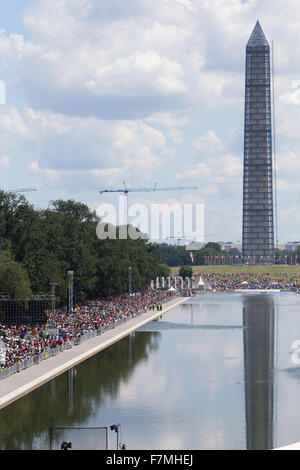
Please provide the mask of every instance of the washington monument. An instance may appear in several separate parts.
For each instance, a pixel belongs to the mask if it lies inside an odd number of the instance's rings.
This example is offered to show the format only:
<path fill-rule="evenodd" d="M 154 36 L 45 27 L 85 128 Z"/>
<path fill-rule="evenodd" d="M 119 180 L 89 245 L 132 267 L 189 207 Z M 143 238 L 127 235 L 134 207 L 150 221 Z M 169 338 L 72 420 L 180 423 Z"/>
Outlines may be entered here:
<path fill-rule="evenodd" d="M 245 108 L 244 133 L 244 164 L 243 187 L 243 228 L 242 249 L 243 263 L 256 264 L 272 264 L 274 260 L 274 232 L 273 199 L 272 141 L 271 96 L 270 47 L 258 20 L 246 46 Z"/>

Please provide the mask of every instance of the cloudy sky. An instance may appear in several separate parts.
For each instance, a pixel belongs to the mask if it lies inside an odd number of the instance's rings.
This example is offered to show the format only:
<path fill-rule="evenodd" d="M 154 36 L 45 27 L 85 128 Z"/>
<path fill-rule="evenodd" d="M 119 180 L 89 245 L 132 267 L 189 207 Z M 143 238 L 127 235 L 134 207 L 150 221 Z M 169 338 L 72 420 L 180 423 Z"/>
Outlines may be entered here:
<path fill-rule="evenodd" d="M 0 78 L 5 84 L 6 104 L 0 104 L 0 150 L 1 188 L 38 187 L 38 192 L 27 193 L 28 200 L 38 207 L 48 207 L 49 201 L 59 198 L 77 200 L 96 208 L 102 202 L 115 202 L 117 197 L 111 194 L 99 195 L 99 189 L 123 187 L 123 180 L 131 187 L 174 186 L 199 186 L 197 190 L 130 194 L 130 203 L 139 202 L 203 202 L 205 206 L 205 240 L 241 241 L 242 199 L 244 81 L 245 46 L 258 18 L 270 43 L 273 39 L 275 56 L 275 93 L 279 242 L 300 240 L 300 174 L 299 155 L 300 131 L 300 1 L 293 0 L 50 0 L 0 0 Z M 0 89 L 0 101 L 4 102 L 5 93 L 2 85 Z"/>

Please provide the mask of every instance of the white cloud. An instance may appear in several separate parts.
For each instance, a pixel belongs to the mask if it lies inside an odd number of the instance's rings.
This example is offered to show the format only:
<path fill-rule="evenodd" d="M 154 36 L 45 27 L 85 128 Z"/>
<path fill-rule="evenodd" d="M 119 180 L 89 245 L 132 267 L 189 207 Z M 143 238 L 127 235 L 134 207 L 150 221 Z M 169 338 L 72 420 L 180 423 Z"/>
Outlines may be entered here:
<path fill-rule="evenodd" d="M 281 101 L 286 104 L 292 104 L 299 105 L 300 103 L 300 89 L 298 89 L 284 93 L 279 97 L 280 101 Z"/>
<path fill-rule="evenodd" d="M 192 142 L 193 149 L 198 153 L 202 154 L 203 153 L 207 155 L 208 154 L 213 154 L 217 152 L 218 152 L 224 148 L 224 146 L 221 141 L 212 130 L 208 130 L 205 134 Z"/>
<path fill-rule="evenodd" d="M 0 156 L 0 167 L 3 169 L 5 169 L 9 167 L 10 163 L 10 157 L 6 155 L 2 155 L 4 156 Z"/>
<path fill-rule="evenodd" d="M 207 178 L 211 176 L 212 174 L 212 170 L 206 163 L 202 162 L 192 166 L 185 166 L 185 167 L 182 172 L 178 173 L 175 174 L 175 179 L 180 180 L 184 180 L 189 179 L 196 180 Z"/>
<path fill-rule="evenodd" d="M 92 78 L 86 81 L 84 85 L 87 89 L 92 91 L 95 95 L 101 95 L 106 93 L 135 95 L 141 93 L 151 92 L 155 94 L 169 95 L 186 94 L 188 90 L 183 81 L 184 76 L 182 68 L 180 64 L 166 57 L 161 57 L 156 51 L 148 50 L 143 52 L 137 51 L 129 56 L 116 59 L 114 63 L 97 68 L 94 73 Z"/>
<path fill-rule="evenodd" d="M 64 95 L 63 104 L 68 112 L 83 114 L 92 97 L 102 97 L 109 93 L 115 96 L 142 97 L 144 108 L 147 100 L 145 94 L 155 97 L 173 97 L 173 103 L 180 107 L 196 102 L 205 106 L 241 105 L 243 98 L 243 85 L 244 47 L 257 18 L 260 17 L 268 38 L 276 37 L 276 62 L 279 69 L 295 66 L 297 52 L 291 45 L 298 42 L 299 30 L 297 17 L 298 9 L 297 2 L 290 2 L 289 7 L 280 0 L 272 2 L 255 0 L 243 3 L 239 0 L 230 0 L 225 3 L 220 0 L 181 0 L 173 1 L 157 0 L 150 3 L 145 0 L 129 0 L 125 5 L 119 0 L 104 1 L 84 0 L 37 0 L 26 12 L 24 20 L 30 39 L 26 40 L 19 34 L 6 35 L 3 31 L 0 40 L 0 50 L 13 69 L 17 69 L 19 78 L 26 89 L 32 105 L 46 106 L 61 112 L 59 99 L 53 100 L 54 95 Z M 157 101 L 152 105 L 157 112 L 171 104 Z M 71 106 L 70 100 L 77 97 L 78 101 Z M 280 12 L 280 24 L 275 15 Z M 284 20 L 289 27 L 283 29 Z"/>
<path fill-rule="evenodd" d="M 278 174 L 289 174 L 289 177 L 298 173 L 300 173 L 300 166 L 299 164 L 300 160 L 300 156 L 297 152 L 297 150 L 293 149 L 293 145 L 282 147 L 282 151 L 276 156 L 277 166 L 276 164 Z"/>
<path fill-rule="evenodd" d="M 0 155 L 10 155 L 11 161 L 23 163 L 45 185 L 71 186 L 72 180 L 83 187 L 119 184 L 124 180 L 147 181 L 154 175 L 157 179 L 201 182 L 201 194 L 210 198 L 212 211 L 221 204 L 237 207 L 239 203 L 231 188 L 242 185 L 242 130 L 243 126 L 245 45 L 258 17 L 270 43 L 274 39 L 275 60 L 276 134 L 280 203 L 289 207 L 293 202 L 284 199 L 284 195 L 296 190 L 300 175 L 299 144 L 300 97 L 298 83 L 300 79 L 300 52 L 295 46 L 300 40 L 299 1 L 267 0 L 252 0 L 244 3 L 239 0 L 127 0 L 34 0 L 26 11 L 23 22 L 26 34 L 5 32 L 4 25 L 0 31 L 0 51 L 8 100 L 21 98 L 26 107 L 0 107 Z M 191 142 L 195 157 L 191 166 L 190 149 Z M 172 174 L 166 170 L 172 161 Z M 220 225 L 226 215 L 220 212 Z M 230 132 L 234 127 L 236 136 L 232 138 Z"/>
<path fill-rule="evenodd" d="M 172 113 L 154 113 L 144 120 L 147 122 L 147 123 L 161 127 L 174 128 L 186 126 L 189 122 L 189 120 L 187 116 L 180 117 L 178 118 L 173 116 Z"/>
<path fill-rule="evenodd" d="M 238 79 L 228 67 L 206 67 L 210 57 L 211 40 L 208 36 L 207 26 L 219 27 L 220 15 L 230 11 L 232 17 L 241 13 L 244 7 L 240 6 L 235 12 L 213 0 L 211 6 L 206 2 L 191 2 L 187 0 L 167 2 L 163 0 L 157 0 L 150 5 L 147 1 L 129 0 L 125 9 L 121 2 L 114 0 L 108 5 L 106 1 L 80 0 L 54 0 L 50 3 L 44 0 L 38 0 L 25 14 L 24 23 L 28 30 L 30 39 L 26 40 L 20 35 L 0 35 L 0 49 L 12 71 L 17 71 L 18 81 L 26 91 L 30 106 L 47 107 L 57 112 L 67 112 L 73 114 L 86 114 L 88 108 L 90 113 L 108 115 L 107 101 L 115 105 L 113 98 L 121 97 L 118 104 L 120 112 L 141 113 L 141 105 L 146 116 L 154 112 L 167 111 L 170 106 L 184 109 L 188 105 L 198 103 L 209 107 L 237 101 L 232 90 L 238 90 Z M 140 108 L 128 110 L 128 101 L 122 102 L 123 97 L 140 98 L 133 106 Z M 92 99 L 97 102 L 92 110 L 91 103 Z M 225 30 L 225 37 L 232 32 Z M 151 96 L 152 100 L 151 107 L 149 101 Z"/>
<path fill-rule="evenodd" d="M 239 177 L 238 180 L 241 181 L 242 177 L 243 167 L 243 163 L 241 158 L 235 155 L 229 154 L 225 154 L 224 156 L 220 157 L 219 162 L 219 172 L 226 177 L 231 179 L 234 178 Z"/>
<path fill-rule="evenodd" d="M 279 241 L 288 241 L 299 240 L 300 226 L 299 216 L 300 208 L 300 201 L 298 201 L 298 205 L 294 203 L 297 202 L 293 200 L 291 204 L 283 209 L 284 208 L 279 208 L 278 213 Z M 290 221 L 294 221 L 291 225 Z"/>
<path fill-rule="evenodd" d="M 36 111 L 27 107 L 23 115 L 17 114 L 22 131 L 18 134 L 25 140 L 29 140 L 31 145 L 35 150 L 36 160 L 31 162 L 27 168 L 30 173 L 40 177 L 43 185 L 56 184 L 64 184 L 72 185 L 72 177 L 79 181 L 82 189 L 92 185 L 93 188 L 109 184 L 120 184 L 124 179 L 128 182 L 133 181 L 140 181 L 141 174 L 144 180 L 150 179 L 154 170 L 158 170 L 176 157 L 175 149 L 167 146 L 166 139 L 162 132 L 140 121 L 107 121 L 95 118 L 69 117 L 51 113 L 47 111 Z M 0 121 L 0 126 L 8 132 L 13 132 L 15 129 L 11 119 Z"/>
<path fill-rule="evenodd" d="M 56 170 L 47 169 L 42 169 L 39 167 L 39 163 L 37 161 L 29 164 L 27 169 L 29 173 L 31 173 L 43 177 L 44 181 L 47 181 L 47 184 L 51 183 L 51 184 L 55 183 L 59 180 L 60 176 L 60 172 Z M 73 174 L 74 172 L 69 171 L 68 174 Z"/>
<path fill-rule="evenodd" d="M 282 179 L 277 179 L 277 190 L 280 191 L 299 191 L 299 184 L 296 182 L 294 182 L 294 183 L 288 180 Z"/>
<path fill-rule="evenodd" d="M 232 154 L 226 154 L 216 158 L 208 158 L 204 161 L 194 164 L 187 165 L 184 167 L 182 172 L 174 174 L 177 180 L 188 180 L 199 181 L 211 184 L 228 183 L 231 185 L 232 178 L 237 178 L 240 182 L 242 175 L 242 159 Z"/>
<path fill-rule="evenodd" d="M 168 146 L 166 138 L 163 132 L 140 120 L 117 120 L 111 121 L 90 117 L 73 117 L 52 113 L 48 111 L 37 111 L 32 108 L 25 107 L 22 113 L 12 106 L 0 107 L 0 151 L 4 156 L 8 148 L 14 149 L 14 160 L 22 161 L 28 153 L 24 163 L 30 158 L 27 167 L 28 172 L 40 179 L 40 183 L 44 186 L 65 184 L 71 187 L 73 177 L 84 188 L 104 186 L 108 184 L 120 184 L 124 179 L 128 182 L 140 181 L 142 175 L 144 181 L 150 180 L 153 172 L 158 170 L 176 158 L 176 152 L 174 148 Z M 1 167 L 8 167 L 8 157 L 3 157 L 0 163 Z M 173 141 L 180 138 L 179 134 L 173 134 Z"/>
<path fill-rule="evenodd" d="M 28 138 L 28 129 L 25 122 L 23 118 L 17 109 L 13 107 L 9 106 L 0 107 L 0 135 L 4 135 L 14 137 L 20 137 L 24 139 Z"/>
<path fill-rule="evenodd" d="M 172 141 L 176 144 L 182 144 L 183 140 L 183 133 L 179 130 L 174 128 L 169 130 L 168 134 Z"/>

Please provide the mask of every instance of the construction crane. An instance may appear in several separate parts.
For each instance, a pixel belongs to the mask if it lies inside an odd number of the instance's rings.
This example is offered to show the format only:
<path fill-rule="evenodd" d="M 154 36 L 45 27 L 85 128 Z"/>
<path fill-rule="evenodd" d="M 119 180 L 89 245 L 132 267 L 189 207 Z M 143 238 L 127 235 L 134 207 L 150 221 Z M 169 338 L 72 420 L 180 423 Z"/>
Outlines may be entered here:
<path fill-rule="evenodd" d="M 196 186 L 185 186 L 187 187 L 180 186 L 158 187 L 156 182 L 154 186 L 154 187 L 129 188 L 128 188 L 125 183 L 127 182 L 123 181 L 124 188 L 122 189 L 109 189 L 101 190 L 99 191 L 100 195 L 106 193 L 123 193 L 126 197 L 126 220 L 128 224 L 128 193 L 131 192 L 151 192 L 166 191 L 185 190 L 200 189 Z"/>
<path fill-rule="evenodd" d="M 184 237 L 180 237 L 179 234 L 179 232 L 177 237 L 173 236 L 171 236 L 167 237 L 167 240 L 177 240 L 178 246 L 180 246 L 180 242 L 183 238 Z"/>
<path fill-rule="evenodd" d="M 127 196 L 129 192 L 144 192 L 163 191 L 184 190 L 199 189 L 198 187 L 194 186 L 187 187 L 177 186 L 171 187 L 173 186 L 167 187 L 157 187 L 157 183 L 155 183 L 154 187 L 149 188 L 145 187 L 139 188 L 129 188 L 127 187 L 125 182 L 123 182 L 124 185 L 124 189 L 111 189 L 99 190 L 100 194 L 107 193 L 111 193 L 120 192 L 126 194 Z"/>
<path fill-rule="evenodd" d="M 7 193 L 21 193 L 31 191 L 37 191 L 37 189 L 35 188 L 19 188 L 21 189 L 4 190 L 6 194 Z M 13 209 L 18 203 L 19 202 L 14 202 L 16 203 L 13 205 Z"/>
<path fill-rule="evenodd" d="M 37 191 L 37 189 L 35 188 L 22 188 L 20 189 L 15 189 L 9 190 L 5 190 L 5 192 L 15 193 L 19 193 L 33 191 Z"/>

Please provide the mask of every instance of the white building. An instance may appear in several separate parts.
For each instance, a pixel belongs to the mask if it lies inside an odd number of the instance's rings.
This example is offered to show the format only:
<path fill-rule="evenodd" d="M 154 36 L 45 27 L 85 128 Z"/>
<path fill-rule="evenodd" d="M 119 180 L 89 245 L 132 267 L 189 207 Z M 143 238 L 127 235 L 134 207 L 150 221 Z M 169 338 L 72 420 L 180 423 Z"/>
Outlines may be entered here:
<path fill-rule="evenodd" d="M 242 243 L 239 241 L 235 242 L 217 242 L 220 244 L 221 248 L 222 251 L 226 251 L 228 252 L 232 249 L 236 249 L 240 251 L 242 250 Z"/>
<path fill-rule="evenodd" d="M 288 251 L 292 252 L 296 250 L 300 245 L 300 241 L 295 241 L 293 242 L 287 242 L 285 245 L 285 249 Z"/>

